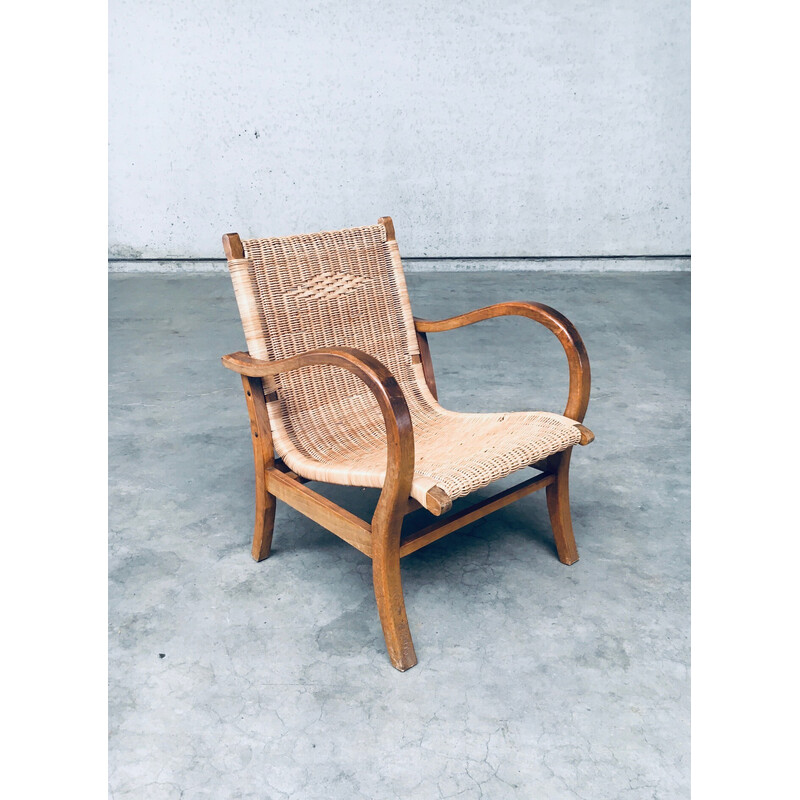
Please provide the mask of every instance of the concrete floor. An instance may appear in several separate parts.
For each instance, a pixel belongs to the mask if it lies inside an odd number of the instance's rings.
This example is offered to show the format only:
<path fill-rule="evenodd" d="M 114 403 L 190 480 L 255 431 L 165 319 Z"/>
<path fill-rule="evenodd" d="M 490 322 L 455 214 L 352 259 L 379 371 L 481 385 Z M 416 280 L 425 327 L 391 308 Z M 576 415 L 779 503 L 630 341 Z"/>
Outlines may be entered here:
<path fill-rule="evenodd" d="M 581 561 L 569 568 L 557 561 L 542 493 L 531 496 L 403 560 L 406 606 L 420 664 L 403 675 L 391 668 L 384 647 L 366 557 L 280 503 L 272 558 L 258 565 L 250 558 L 253 480 L 248 422 L 239 377 L 223 369 L 218 356 L 244 347 L 233 294 L 227 275 L 110 277 L 110 793 L 113 798 L 299 798 L 306 800 L 409 798 L 608 798 L 686 798 L 689 794 L 689 274 L 417 273 L 408 276 L 415 314 L 435 319 L 505 299 L 532 299 L 552 305 L 572 319 L 584 337 L 593 366 L 593 394 L 586 421 L 598 439 L 572 457 L 572 507 Z M 564 410 L 567 366 L 555 337 L 519 317 L 430 336 L 442 404 L 458 410 Z M 377 492 L 331 487 L 326 494 L 367 516 Z"/>

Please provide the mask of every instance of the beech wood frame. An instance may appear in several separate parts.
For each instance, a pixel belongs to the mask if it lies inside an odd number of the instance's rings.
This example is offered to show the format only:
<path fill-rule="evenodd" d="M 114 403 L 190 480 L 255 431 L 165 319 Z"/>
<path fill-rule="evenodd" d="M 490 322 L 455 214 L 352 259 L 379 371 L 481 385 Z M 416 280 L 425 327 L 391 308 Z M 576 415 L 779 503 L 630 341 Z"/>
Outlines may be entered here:
<path fill-rule="evenodd" d="M 542 473 L 404 536 L 400 533 L 404 517 L 422 506 L 409 496 L 415 463 L 412 421 L 401 388 L 387 368 L 373 356 L 353 348 L 323 348 L 276 361 L 259 360 L 241 351 L 221 357 L 225 367 L 241 374 L 250 421 L 256 480 L 256 506 L 252 556 L 257 562 L 269 557 L 278 498 L 372 558 L 374 592 L 389 656 L 393 666 L 402 672 L 416 665 L 417 660 L 407 620 L 400 571 L 401 558 L 530 493 L 544 488 L 559 560 L 569 566 L 578 560 L 569 505 L 569 467 L 572 447 L 532 466 Z M 321 365 L 335 366 L 351 372 L 364 382 L 378 401 L 387 431 L 387 466 L 385 482 L 370 524 L 305 486 L 307 480 L 295 474 L 274 454 L 269 415 L 261 379 L 300 368 Z M 439 321 L 414 319 L 425 380 L 435 398 L 437 393 L 427 334 L 452 330 L 490 318 L 513 315 L 526 317 L 549 328 L 561 342 L 567 357 L 569 372 L 569 391 L 564 415 L 582 424 L 590 395 L 590 365 L 582 339 L 568 319 L 548 306 L 533 302 L 513 301 L 493 305 Z M 222 238 L 228 260 L 245 258 L 239 234 L 231 233 Z M 594 440 L 593 432 L 578 423 L 582 446 Z M 380 218 L 390 241 L 395 239 L 391 218 Z M 438 515 L 449 509 L 449 499 L 443 496 Z"/>

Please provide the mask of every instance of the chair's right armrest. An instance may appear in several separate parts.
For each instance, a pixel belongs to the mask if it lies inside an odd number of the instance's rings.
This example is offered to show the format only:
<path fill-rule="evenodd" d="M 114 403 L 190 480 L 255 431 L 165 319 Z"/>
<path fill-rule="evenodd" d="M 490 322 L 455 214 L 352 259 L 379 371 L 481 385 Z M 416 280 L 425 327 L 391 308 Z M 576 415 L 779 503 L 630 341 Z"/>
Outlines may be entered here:
<path fill-rule="evenodd" d="M 364 382 L 376 397 L 385 416 L 387 411 L 399 422 L 407 423 L 411 429 L 410 414 L 401 388 L 388 368 L 377 359 L 365 352 L 354 348 L 342 347 L 338 348 L 321 348 L 284 359 L 272 361 L 254 358 L 247 353 L 239 351 L 222 357 L 223 366 L 245 376 L 263 378 L 310 366 L 328 365 L 342 368 L 354 374 Z"/>
<path fill-rule="evenodd" d="M 386 426 L 387 442 L 387 470 L 384 491 L 388 498 L 402 497 L 404 502 L 409 496 L 415 461 L 413 429 L 409 410 L 401 388 L 388 368 L 377 359 L 365 352 L 354 348 L 341 347 L 337 348 L 321 348 L 284 359 L 270 361 L 254 358 L 245 352 L 235 352 L 222 357 L 223 366 L 245 376 L 262 378 L 310 366 L 330 365 L 349 371 L 365 383 L 377 400 Z"/>
<path fill-rule="evenodd" d="M 249 377 L 265 377 L 274 375 L 276 372 L 272 370 L 273 362 L 252 357 L 249 353 L 239 351 L 222 356 L 222 362 L 225 367 L 239 374 Z"/>

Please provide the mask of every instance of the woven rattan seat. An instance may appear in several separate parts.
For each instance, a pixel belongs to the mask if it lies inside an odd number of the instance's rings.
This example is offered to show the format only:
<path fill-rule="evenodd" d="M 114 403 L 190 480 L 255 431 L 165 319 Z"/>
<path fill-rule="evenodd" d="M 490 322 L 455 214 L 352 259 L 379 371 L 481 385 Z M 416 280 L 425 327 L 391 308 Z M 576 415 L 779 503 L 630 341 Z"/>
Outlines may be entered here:
<path fill-rule="evenodd" d="M 257 497 L 255 556 L 260 559 L 268 555 L 275 496 L 282 498 L 375 558 L 379 540 L 397 558 L 448 532 L 459 526 L 450 522 L 401 543 L 399 523 L 415 502 L 438 516 L 449 510 L 454 500 L 535 463 L 543 472 L 537 483 L 528 481 L 517 494 L 547 487 L 556 534 L 561 558 L 569 564 L 577 558 L 568 517 L 567 472 L 571 447 L 591 441 L 591 433 L 580 424 L 588 401 L 588 364 L 580 337 L 568 321 L 552 309 L 532 303 L 501 304 L 437 323 L 414 320 L 391 219 L 383 218 L 375 225 L 289 237 L 240 239 L 234 233 L 226 238 L 226 252 L 249 352 L 224 357 L 227 366 L 243 374 L 252 423 L 258 475 L 264 473 Z M 541 411 L 514 413 L 462 413 L 444 409 L 438 401 L 425 331 L 446 330 L 503 313 L 527 316 L 547 326 L 559 337 L 567 353 L 570 370 L 570 401 L 564 414 Z M 395 531 L 383 538 L 367 525 L 303 486 L 300 479 L 384 489 L 376 515 Z M 408 652 L 392 658 L 396 666 L 409 662 Z M 555 490 L 561 468 L 562 505 Z M 494 508 L 508 502 L 499 495 Z"/>
<path fill-rule="evenodd" d="M 474 414 L 450 412 L 440 406 L 426 384 L 403 273 L 393 264 L 384 226 L 378 225 L 301 236 L 243 240 L 245 259 L 230 262 L 250 355 L 273 361 L 324 347 L 353 347 L 368 353 L 386 365 L 398 382 L 408 404 L 414 431 L 416 461 L 410 496 L 437 515 L 462 496 L 580 442 L 576 421 L 553 413 Z M 355 376 L 332 367 L 308 368 L 281 375 L 267 390 L 275 451 L 296 474 L 318 482 L 382 488 L 386 471 L 386 437 L 382 415 L 373 395 Z"/>

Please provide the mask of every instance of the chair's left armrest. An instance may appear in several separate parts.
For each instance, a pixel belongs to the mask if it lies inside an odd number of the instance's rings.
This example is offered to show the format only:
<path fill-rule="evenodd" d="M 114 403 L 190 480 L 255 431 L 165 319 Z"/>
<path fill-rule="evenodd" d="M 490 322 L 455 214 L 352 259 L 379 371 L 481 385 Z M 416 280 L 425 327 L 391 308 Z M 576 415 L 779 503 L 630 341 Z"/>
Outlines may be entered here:
<path fill-rule="evenodd" d="M 588 406 L 591 380 L 589 360 L 583 341 L 573 324 L 563 315 L 551 307 L 538 303 L 526 301 L 510 301 L 496 304 L 468 312 L 451 318 L 435 321 L 414 318 L 416 330 L 422 333 L 446 331 L 455 329 L 487 319 L 503 316 L 523 316 L 543 325 L 557 336 L 567 356 L 569 371 L 569 394 L 564 416 L 582 423 Z"/>

